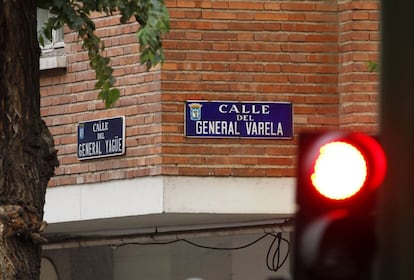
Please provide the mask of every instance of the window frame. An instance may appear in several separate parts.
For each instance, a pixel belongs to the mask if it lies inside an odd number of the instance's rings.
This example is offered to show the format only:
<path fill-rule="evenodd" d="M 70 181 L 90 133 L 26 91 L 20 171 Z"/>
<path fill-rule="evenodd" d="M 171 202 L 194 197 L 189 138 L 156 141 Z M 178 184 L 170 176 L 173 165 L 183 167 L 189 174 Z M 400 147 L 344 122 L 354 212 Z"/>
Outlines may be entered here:
<path fill-rule="evenodd" d="M 50 41 L 46 38 L 44 38 L 45 43 L 44 46 L 39 45 L 42 51 L 42 54 L 45 53 L 59 49 L 64 48 L 65 45 L 64 40 L 64 31 L 62 26 L 59 30 L 52 30 L 52 41 Z M 54 16 L 55 15 L 51 14 L 49 10 L 45 9 L 37 8 L 37 30 L 40 35 L 43 26 L 50 17 Z M 46 13 L 47 11 L 47 18 L 43 15 L 42 19 L 40 13 Z"/>

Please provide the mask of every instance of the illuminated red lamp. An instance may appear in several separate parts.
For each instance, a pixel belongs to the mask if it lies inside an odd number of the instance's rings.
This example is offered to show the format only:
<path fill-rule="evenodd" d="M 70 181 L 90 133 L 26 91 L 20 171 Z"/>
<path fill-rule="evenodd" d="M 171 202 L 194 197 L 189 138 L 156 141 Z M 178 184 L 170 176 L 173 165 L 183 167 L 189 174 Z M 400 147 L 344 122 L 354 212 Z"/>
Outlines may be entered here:
<path fill-rule="evenodd" d="M 314 164 L 314 170 L 311 176 L 312 185 L 316 188 L 319 193 L 327 198 L 340 200 L 349 198 L 358 193 L 365 183 L 367 175 L 367 163 L 361 152 L 354 146 L 348 143 L 340 141 L 336 141 L 327 143 L 320 148 L 320 152 Z"/>
<path fill-rule="evenodd" d="M 331 132 L 312 135 L 301 152 L 302 162 L 298 168 L 302 168 L 298 172 L 301 180 L 316 189 L 319 194 L 328 199 L 335 200 L 348 200 L 365 189 L 373 190 L 381 184 L 385 176 L 386 170 L 386 158 L 383 149 L 376 139 L 366 134 L 347 132 L 336 132 Z"/>

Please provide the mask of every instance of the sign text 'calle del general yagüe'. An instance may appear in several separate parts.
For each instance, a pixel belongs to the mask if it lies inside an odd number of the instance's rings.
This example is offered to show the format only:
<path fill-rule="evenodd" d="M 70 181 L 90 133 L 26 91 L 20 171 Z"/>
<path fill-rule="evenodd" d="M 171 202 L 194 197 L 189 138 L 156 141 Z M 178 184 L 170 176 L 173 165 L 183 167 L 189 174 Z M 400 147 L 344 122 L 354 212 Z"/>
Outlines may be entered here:
<path fill-rule="evenodd" d="M 125 153 L 125 116 L 106 119 L 101 119 L 84 122 L 78 124 L 78 144 L 77 155 L 80 160 L 97 158 L 121 155 Z"/>

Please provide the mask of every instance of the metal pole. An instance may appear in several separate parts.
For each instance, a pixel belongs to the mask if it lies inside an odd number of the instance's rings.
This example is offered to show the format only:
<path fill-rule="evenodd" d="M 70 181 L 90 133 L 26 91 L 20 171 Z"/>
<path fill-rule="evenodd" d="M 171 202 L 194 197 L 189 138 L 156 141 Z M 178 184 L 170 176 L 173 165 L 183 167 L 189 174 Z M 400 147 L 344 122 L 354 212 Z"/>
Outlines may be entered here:
<path fill-rule="evenodd" d="M 381 75 L 381 139 L 388 157 L 388 171 L 380 199 L 378 232 L 379 236 L 379 272 L 378 279 L 383 280 L 391 280 L 414 279 L 414 267 L 413 263 L 414 257 L 414 0 L 381 0 L 382 20 L 382 53 L 380 69 Z"/>

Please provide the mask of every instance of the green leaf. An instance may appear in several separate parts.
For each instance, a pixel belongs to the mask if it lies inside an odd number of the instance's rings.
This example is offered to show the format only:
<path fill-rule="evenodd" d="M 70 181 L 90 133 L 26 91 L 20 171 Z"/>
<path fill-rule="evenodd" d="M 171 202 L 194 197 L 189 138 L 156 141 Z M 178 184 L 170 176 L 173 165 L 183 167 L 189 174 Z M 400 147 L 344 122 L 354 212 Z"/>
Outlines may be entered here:
<path fill-rule="evenodd" d="M 105 101 L 106 107 L 110 107 L 114 105 L 117 100 L 118 100 L 120 96 L 120 92 L 118 88 L 111 88 L 113 89 L 109 90 L 108 98 Z"/>
<path fill-rule="evenodd" d="M 44 38 L 42 34 L 39 34 L 38 41 L 39 39 L 39 43 L 43 48 L 45 45 L 45 43 Z"/>
<path fill-rule="evenodd" d="M 377 72 L 378 70 L 378 64 L 377 62 L 369 61 L 368 62 L 368 68 L 369 72 Z"/>

